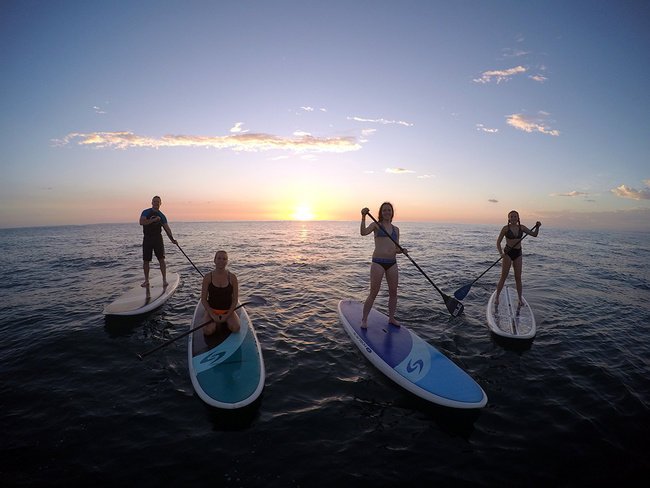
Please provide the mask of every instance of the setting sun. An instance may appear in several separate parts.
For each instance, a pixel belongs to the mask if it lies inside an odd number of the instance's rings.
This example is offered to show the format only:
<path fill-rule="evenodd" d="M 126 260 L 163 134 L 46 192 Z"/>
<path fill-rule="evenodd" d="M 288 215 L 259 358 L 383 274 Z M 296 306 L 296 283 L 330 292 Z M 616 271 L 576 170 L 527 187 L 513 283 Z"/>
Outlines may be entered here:
<path fill-rule="evenodd" d="M 314 219 L 314 215 L 312 213 L 310 208 L 306 206 L 302 205 L 296 208 L 295 211 L 291 217 L 295 220 L 310 220 Z"/>

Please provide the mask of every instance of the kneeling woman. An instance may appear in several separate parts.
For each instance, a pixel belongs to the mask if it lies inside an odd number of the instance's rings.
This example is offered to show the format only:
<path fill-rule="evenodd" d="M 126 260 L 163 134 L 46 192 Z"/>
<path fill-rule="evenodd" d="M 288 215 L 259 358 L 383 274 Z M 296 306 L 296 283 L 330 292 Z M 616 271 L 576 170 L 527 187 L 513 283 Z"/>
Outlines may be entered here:
<path fill-rule="evenodd" d="M 214 259 L 215 269 L 203 278 L 201 300 L 205 309 L 204 322 L 211 321 L 203 330 L 205 335 L 213 335 L 217 330 L 224 323 L 231 332 L 236 333 L 240 331 L 240 320 L 235 311 L 238 301 L 238 281 L 236 275 L 227 269 L 228 257 L 226 251 L 217 251 Z"/>

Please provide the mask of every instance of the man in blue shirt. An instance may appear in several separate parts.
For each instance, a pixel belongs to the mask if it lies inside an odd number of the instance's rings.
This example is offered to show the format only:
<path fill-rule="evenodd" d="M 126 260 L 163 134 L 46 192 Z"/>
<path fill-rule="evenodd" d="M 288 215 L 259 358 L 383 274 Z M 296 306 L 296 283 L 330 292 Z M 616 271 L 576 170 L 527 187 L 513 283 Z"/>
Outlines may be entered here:
<path fill-rule="evenodd" d="M 160 211 L 161 199 L 159 196 L 154 196 L 152 200 L 152 207 L 144 210 L 141 214 L 139 222 L 143 229 L 143 268 L 145 280 L 141 286 L 145 287 L 149 285 L 149 275 L 150 263 L 154 252 L 159 262 L 163 280 L 163 286 L 167 286 L 166 275 L 166 266 L 163 240 L 161 231 L 163 228 L 173 244 L 177 245 L 177 241 L 173 237 L 172 232 L 167 222 L 165 215 Z"/>

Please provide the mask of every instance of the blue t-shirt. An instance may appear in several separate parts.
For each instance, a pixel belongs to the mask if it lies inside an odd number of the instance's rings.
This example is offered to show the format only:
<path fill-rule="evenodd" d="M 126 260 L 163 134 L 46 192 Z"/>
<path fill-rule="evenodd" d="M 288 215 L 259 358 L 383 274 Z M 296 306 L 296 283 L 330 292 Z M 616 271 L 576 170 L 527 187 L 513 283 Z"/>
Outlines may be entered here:
<path fill-rule="evenodd" d="M 154 216 L 161 216 L 161 221 L 147 225 L 143 225 L 143 232 L 145 236 L 150 235 L 161 235 L 162 226 L 167 223 L 167 219 L 163 213 L 159 211 L 155 212 L 152 208 L 148 208 L 141 213 L 141 217 L 150 218 Z"/>

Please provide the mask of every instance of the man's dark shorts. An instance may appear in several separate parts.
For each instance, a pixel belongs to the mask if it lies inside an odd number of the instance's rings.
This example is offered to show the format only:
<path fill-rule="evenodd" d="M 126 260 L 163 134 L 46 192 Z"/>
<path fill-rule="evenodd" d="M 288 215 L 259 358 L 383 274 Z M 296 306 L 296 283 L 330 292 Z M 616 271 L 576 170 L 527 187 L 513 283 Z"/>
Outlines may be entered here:
<path fill-rule="evenodd" d="M 154 253 L 157 259 L 160 260 L 165 258 L 164 247 L 164 243 L 161 235 L 149 236 L 145 235 L 143 241 L 143 261 L 151 261 Z"/>

